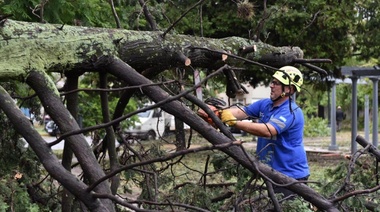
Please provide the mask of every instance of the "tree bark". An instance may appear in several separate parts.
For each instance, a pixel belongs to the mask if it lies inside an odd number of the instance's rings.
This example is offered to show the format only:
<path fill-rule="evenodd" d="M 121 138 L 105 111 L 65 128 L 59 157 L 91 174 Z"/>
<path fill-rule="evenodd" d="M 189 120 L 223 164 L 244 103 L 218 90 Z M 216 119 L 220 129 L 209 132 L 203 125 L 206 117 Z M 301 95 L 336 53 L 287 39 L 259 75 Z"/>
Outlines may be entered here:
<path fill-rule="evenodd" d="M 103 146 L 108 152 L 109 161 L 110 167 L 110 171 L 112 171 L 118 168 L 119 166 L 115 144 L 117 142 L 116 138 L 115 133 L 112 128 L 112 126 L 110 126 L 106 128 L 106 135 L 103 140 Z M 102 112 L 103 118 L 103 123 L 107 123 L 111 121 L 109 112 L 108 95 L 105 91 L 100 93 L 101 99 Z M 111 190 L 112 194 L 116 194 L 118 188 L 120 184 L 120 179 L 119 175 L 118 175 L 111 177 Z M 108 80 L 107 79 L 107 74 L 103 72 L 101 72 L 99 77 L 100 79 L 100 88 L 106 89 Z"/>
<path fill-rule="evenodd" d="M 78 93 L 74 93 L 67 95 L 67 108 L 68 110 L 75 119 L 76 120 L 78 120 Z M 71 166 L 73 157 L 73 153 L 69 145 L 68 146 L 66 142 L 65 143 L 62 156 L 62 166 L 67 170 L 71 172 Z M 68 190 L 64 188 L 62 195 L 62 212 L 68 212 L 72 211 L 71 207 L 72 209 L 73 196 Z M 78 89 L 78 82 L 79 84 L 78 76 L 68 76 L 65 85 L 65 91 L 69 91 L 73 90 Z"/>

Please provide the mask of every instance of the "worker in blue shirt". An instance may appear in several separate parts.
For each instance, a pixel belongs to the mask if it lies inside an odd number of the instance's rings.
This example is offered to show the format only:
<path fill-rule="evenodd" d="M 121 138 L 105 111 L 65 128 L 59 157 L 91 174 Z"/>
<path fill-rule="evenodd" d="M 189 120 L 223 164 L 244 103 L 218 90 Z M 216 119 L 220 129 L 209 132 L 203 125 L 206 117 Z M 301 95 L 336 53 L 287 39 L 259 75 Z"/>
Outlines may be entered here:
<path fill-rule="evenodd" d="M 257 154 L 260 160 L 270 166 L 274 169 L 288 176 L 298 180 L 307 180 L 310 175 L 307 158 L 303 143 L 303 139 L 304 119 L 302 110 L 295 102 L 292 98 L 293 94 L 300 92 L 303 81 L 302 73 L 296 68 L 292 66 L 284 66 L 274 73 L 272 81 L 270 84 L 270 98 L 259 100 L 245 107 L 233 107 L 220 111 L 221 120 L 228 125 L 244 131 L 258 137 L 257 146 Z M 274 187 L 276 193 L 282 193 L 286 196 L 292 195 L 292 192 L 283 187 Z M 258 121 L 252 122 L 240 121 L 248 118 L 253 118 Z M 208 106 L 212 109 L 213 106 Z"/>

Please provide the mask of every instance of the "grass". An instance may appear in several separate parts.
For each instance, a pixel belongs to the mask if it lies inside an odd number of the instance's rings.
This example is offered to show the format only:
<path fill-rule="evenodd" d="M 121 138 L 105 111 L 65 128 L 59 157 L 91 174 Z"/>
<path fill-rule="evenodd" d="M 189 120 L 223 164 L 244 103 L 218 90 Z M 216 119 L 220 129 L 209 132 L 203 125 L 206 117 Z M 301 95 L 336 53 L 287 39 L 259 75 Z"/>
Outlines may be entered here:
<path fill-rule="evenodd" d="M 344 159 L 344 155 L 350 154 L 351 148 L 351 131 L 343 131 L 337 132 L 336 137 L 336 143 L 338 146 L 338 152 L 334 154 L 327 155 L 329 147 L 331 144 L 331 136 L 304 138 L 304 142 L 306 147 L 318 150 L 325 151 L 325 152 L 309 154 L 309 164 L 312 175 L 309 177 L 313 180 L 319 180 L 323 175 L 323 171 L 320 171 L 327 168 L 332 167 Z M 204 166 L 203 162 L 207 159 L 204 156 L 211 153 L 198 153 L 196 154 L 190 154 L 184 158 L 191 158 L 186 160 L 186 164 L 190 167 L 197 167 Z M 236 136 L 237 139 L 240 139 L 246 142 L 244 146 L 247 150 L 254 151 L 256 146 L 256 142 L 254 141 L 252 136 Z M 165 137 L 166 141 L 160 144 L 161 148 L 167 151 L 175 151 L 175 146 L 166 142 L 173 143 L 175 139 L 175 136 Z M 210 145 L 210 143 L 195 133 L 192 139 L 192 147 L 196 147 L 206 145 Z M 361 135 L 365 133 L 359 131 L 358 134 Z M 150 141 L 146 141 L 147 144 L 151 143 Z M 199 170 L 197 171 L 201 172 L 204 170 Z"/>
<path fill-rule="evenodd" d="M 188 198 L 190 194 L 197 192 L 195 187 L 185 187 L 186 183 L 197 185 L 210 184 L 227 185 L 222 188 L 233 189 L 233 186 L 229 187 L 229 183 L 234 183 L 238 187 L 241 179 L 237 177 L 236 172 L 231 172 L 229 177 L 222 176 L 222 173 L 214 173 L 215 169 L 209 161 L 209 157 L 214 156 L 220 152 L 219 150 L 194 153 L 186 155 L 179 161 L 178 157 L 169 162 L 163 162 L 153 164 L 157 168 L 170 167 L 159 174 L 159 178 L 154 178 L 159 186 L 158 192 L 165 197 L 170 197 L 174 191 L 173 190 L 177 185 L 180 189 L 175 190 L 183 190 L 183 198 Z M 324 180 L 326 171 L 328 169 L 336 167 L 343 161 L 347 161 L 342 155 L 350 153 L 351 145 L 351 130 L 344 130 L 336 133 L 336 141 L 339 148 L 338 157 L 331 155 L 331 157 L 326 157 L 325 153 L 316 153 L 308 157 L 311 175 L 308 181 L 315 181 L 320 183 L 309 183 L 308 185 L 319 192 L 326 183 Z M 132 181 L 127 172 L 121 176 L 125 185 L 119 188 L 124 190 L 120 192 L 129 198 L 136 199 L 141 195 L 142 189 L 141 185 L 136 181 Z M 319 137 L 304 138 L 304 142 L 306 147 L 318 149 L 327 151 L 331 143 L 331 136 L 323 136 Z M 175 136 L 165 137 L 166 142 L 152 141 L 143 141 L 145 149 L 152 148 L 153 144 L 158 146 L 158 148 L 166 153 L 169 151 L 175 151 L 175 146 L 171 144 L 175 142 Z M 236 138 L 245 141 L 245 148 L 254 153 L 256 141 L 253 141 L 253 136 L 237 136 Z M 193 133 L 191 143 L 193 147 L 208 145 L 212 145 L 197 133 Z M 41 135 L 46 134 L 42 126 L 35 127 Z M 221 192 L 211 193 L 206 194 L 212 197 L 219 196 Z M 364 135 L 364 131 L 358 131 L 358 135 Z M 148 157 L 156 155 L 149 151 Z M 236 170 L 236 163 L 232 162 L 235 166 L 230 170 Z M 54 152 L 60 156 L 62 152 Z M 249 172 L 248 177 L 253 176 Z M 142 173 L 139 179 L 142 180 Z M 361 148 L 358 144 L 358 149 Z M 158 175 L 153 176 L 158 177 Z"/>
<path fill-rule="evenodd" d="M 336 133 L 336 145 L 338 146 L 338 150 L 333 153 L 328 149 L 331 145 L 331 136 L 314 137 L 304 138 L 304 142 L 306 147 L 314 149 L 322 151 L 319 153 L 309 153 L 308 156 L 309 162 L 309 166 L 311 174 L 309 180 L 315 181 L 319 181 L 323 179 L 325 174 L 325 170 L 336 167 L 338 165 L 342 162 L 349 162 L 344 156 L 351 154 L 351 141 L 352 139 L 351 132 L 349 129 L 345 129 Z M 242 137 L 236 137 L 249 143 L 246 145 L 246 149 L 254 150 L 255 145 L 248 145 L 249 144 L 256 144 L 252 140 L 252 136 L 246 136 Z M 201 144 L 208 144 L 208 142 L 201 139 L 194 143 Z M 358 135 L 364 136 L 364 131 L 358 131 Z M 189 160 L 190 163 L 197 160 L 196 156 L 195 158 Z M 357 145 L 357 149 L 361 149 L 361 145 Z M 372 135 L 369 136 L 372 138 Z"/>
<path fill-rule="evenodd" d="M 171 171 L 173 171 L 178 175 L 176 178 L 176 183 L 181 183 L 189 181 L 194 182 L 199 182 L 205 172 L 213 172 L 214 168 L 210 165 L 207 170 L 205 170 L 207 158 L 217 153 L 208 151 L 199 153 L 186 155 L 181 162 L 176 165 Z M 324 170 L 335 166 L 345 160 L 343 156 L 339 157 L 334 156 L 328 157 L 322 154 L 315 153 L 312 155 L 308 155 L 311 175 L 309 179 L 313 181 L 320 181 L 324 176 Z M 336 141 L 339 148 L 339 155 L 350 154 L 351 144 L 351 132 L 347 130 L 343 131 L 337 132 L 336 137 Z M 331 143 L 331 136 L 304 138 L 305 147 L 313 148 L 327 151 Z M 145 148 L 150 148 L 152 144 L 158 145 L 161 150 L 168 151 L 175 151 L 175 146 L 171 144 L 175 141 L 175 136 L 170 136 L 165 138 L 166 142 L 148 141 L 143 141 Z M 245 147 L 248 150 L 254 152 L 256 141 L 253 141 L 253 136 L 236 136 L 237 139 L 240 139 L 246 142 Z M 192 147 L 207 145 L 211 144 L 195 132 L 192 136 Z M 224 177 L 216 175 L 208 175 L 208 180 L 216 182 Z M 42 127 L 36 127 L 41 134 L 47 134 Z M 358 135 L 364 135 L 364 132 L 359 131 Z M 61 156 L 62 152 L 56 152 L 57 155 Z"/>

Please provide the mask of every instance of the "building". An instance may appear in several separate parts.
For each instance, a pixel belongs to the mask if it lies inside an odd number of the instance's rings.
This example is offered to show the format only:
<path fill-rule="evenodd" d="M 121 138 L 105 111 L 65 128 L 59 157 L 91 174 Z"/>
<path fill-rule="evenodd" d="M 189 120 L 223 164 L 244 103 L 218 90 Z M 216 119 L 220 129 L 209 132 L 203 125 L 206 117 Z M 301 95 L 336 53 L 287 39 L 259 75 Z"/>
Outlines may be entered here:
<path fill-rule="evenodd" d="M 267 98 L 269 97 L 270 93 L 270 87 L 268 86 L 260 85 L 254 88 L 249 84 L 242 84 L 247 90 L 250 93 L 246 94 L 236 95 L 236 97 L 231 99 L 229 99 L 225 92 L 218 94 L 217 97 L 223 100 L 228 104 L 231 105 L 239 103 L 239 104 L 246 105 L 250 104 L 260 99 Z"/>

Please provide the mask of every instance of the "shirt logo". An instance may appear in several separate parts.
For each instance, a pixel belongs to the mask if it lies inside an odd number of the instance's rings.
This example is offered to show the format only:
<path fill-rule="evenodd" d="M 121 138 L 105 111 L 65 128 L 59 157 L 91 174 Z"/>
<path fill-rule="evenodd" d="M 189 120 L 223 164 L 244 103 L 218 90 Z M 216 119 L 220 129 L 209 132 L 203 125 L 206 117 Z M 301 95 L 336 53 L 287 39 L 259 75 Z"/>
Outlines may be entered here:
<path fill-rule="evenodd" d="M 282 116 L 281 116 L 278 118 L 284 122 L 286 122 L 286 118 Z"/>

